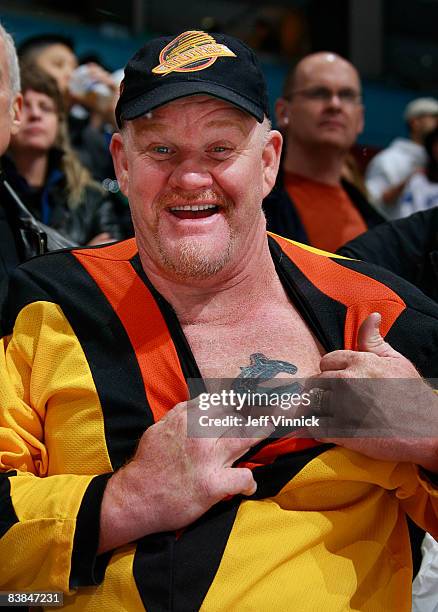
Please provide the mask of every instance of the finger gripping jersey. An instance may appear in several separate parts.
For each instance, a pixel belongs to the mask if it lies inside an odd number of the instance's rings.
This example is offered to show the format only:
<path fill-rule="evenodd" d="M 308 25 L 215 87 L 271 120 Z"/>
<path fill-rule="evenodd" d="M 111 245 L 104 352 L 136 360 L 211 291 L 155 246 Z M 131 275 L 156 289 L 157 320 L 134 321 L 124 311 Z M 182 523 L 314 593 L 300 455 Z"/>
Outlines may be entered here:
<path fill-rule="evenodd" d="M 108 477 L 133 456 L 141 434 L 176 404 L 194 395 L 188 381 L 200 373 L 173 309 L 155 290 L 142 269 L 134 240 L 103 247 L 55 253 L 29 262 L 17 270 L 12 284 L 8 312 L 4 315 L 0 376 L 0 590 L 63 590 L 65 603 L 73 610 L 184 611 L 251 610 L 409 610 L 412 567 L 405 513 L 437 536 L 437 492 L 430 480 L 411 464 L 377 461 L 345 449 L 305 439 L 282 439 L 256 446 L 240 462 L 252 469 L 259 488 L 251 498 L 234 497 L 218 504 L 182 533 L 157 533 L 97 557 L 100 504 Z M 424 377 L 436 377 L 437 306 L 409 285 L 379 268 L 316 251 L 277 237 L 269 237 L 271 252 L 280 280 L 290 298 L 326 351 L 357 348 L 357 335 L 361 322 L 374 310 L 382 313 L 381 331 L 388 341 L 413 361 Z"/>

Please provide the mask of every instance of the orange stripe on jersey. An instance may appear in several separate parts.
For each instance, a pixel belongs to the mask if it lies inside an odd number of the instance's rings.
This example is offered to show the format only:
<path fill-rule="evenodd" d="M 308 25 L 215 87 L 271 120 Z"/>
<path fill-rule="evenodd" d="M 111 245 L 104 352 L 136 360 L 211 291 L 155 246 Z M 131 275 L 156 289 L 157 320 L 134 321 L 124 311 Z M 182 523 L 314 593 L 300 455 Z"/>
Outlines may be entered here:
<path fill-rule="evenodd" d="M 73 254 L 98 285 L 110 303 L 125 329 L 136 354 L 147 396 L 155 421 L 159 420 L 178 403 L 188 399 L 189 393 L 174 345 L 163 317 L 152 295 L 129 261 L 120 261 L 136 254 L 137 250 L 134 240 L 97 249 L 84 249 L 73 251 Z M 114 260 L 118 261 L 117 265 L 111 264 Z"/>
<path fill-rule="evenodd" d="M 361 273 L 342 266 L 340 258 L 332 259 L 329 255 L 318 254 L 306 249 L 305 245 L 301 246 L 273 234 L 274 239 L 310 282 L 325 295 L 345 305 L 347 309 L 344 332 L 344 349 L 357 349 L 357 334 L 361 324 L 370 313 L 378 311 L 382 314 L 381 335 L 385 336 L 406 306 L 403 300 L 391 289 L 382 283 Z"/>
<path fill-rule="evenodd" d="M 132 238 L 127 240 L 109 244 L 104 246 L 100 245 L 96 247 L 85 249 L 87 248 L 82 248 L 79 250 L 74 250 L 72 251 L 75 256 L 78 254 L 91 256 L 92 257 L 96 257 L 100 259 L 118 261 L 125 261 L 129 260 L 137 254 L 138 250 L 135 239 Z"/>
<path fill-rule="evenodd" d="M 399 302 L 393 301 L 371 301 L 354 304 L 348 309 L 345 322 L 344 337 L 345 348 L 354 350 L 358 350 L 357 339 L 358 330 L 363 321 L 373 312 L 379 312 L 382 316 L 382 321 L 380 327 L 380 332 L 383 338 L 387 334 L 396 320 L 406 307 L 403 301 L 399 300 Z"/>
<path fill-rule="evenodd" d="M 253 469 L 262 465 L 267 465 L 273 463 L 279 456 L 300 451 L 309 448 L 320 445 L 322 443 L 309 438 L 287 437 L 272 441 L 253 456 L 252 456 L 250 461 L 243 462 L 238 464 L 239 467 L 246 467 L 250 469 Z"/>

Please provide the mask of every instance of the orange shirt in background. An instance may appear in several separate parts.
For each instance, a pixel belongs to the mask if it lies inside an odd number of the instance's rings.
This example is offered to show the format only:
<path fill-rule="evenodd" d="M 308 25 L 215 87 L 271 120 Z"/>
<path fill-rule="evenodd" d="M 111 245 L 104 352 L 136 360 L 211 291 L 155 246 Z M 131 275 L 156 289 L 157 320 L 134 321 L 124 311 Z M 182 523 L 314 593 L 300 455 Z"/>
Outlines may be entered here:
<path fill-rule="evenodd" d="M 347 194 L 341 186 L 334 186 L 311 180 L 293 173 L 285 173 L 284 181 L 285 189 L 293 201 L 308 237 L 310 245 L 330 252 L 334 252 L 348 241 L 354 238 L 368 229 L 362 217 L 351 201 Z"/>

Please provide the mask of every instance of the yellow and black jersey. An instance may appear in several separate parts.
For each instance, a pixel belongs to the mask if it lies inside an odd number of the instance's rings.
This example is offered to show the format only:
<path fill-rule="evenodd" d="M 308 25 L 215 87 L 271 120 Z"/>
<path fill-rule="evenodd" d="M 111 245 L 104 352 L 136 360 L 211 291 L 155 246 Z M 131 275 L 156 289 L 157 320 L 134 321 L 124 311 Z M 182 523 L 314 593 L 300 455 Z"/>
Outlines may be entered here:
<path fill-rule="evenodd" d="M 182 533 L 155 533 L 105 555 L 96 556 L 100 504 L 108 477 L 132 457 L 141 434 L 177 403 L 191 396 L 188 380 L 201 375 L 173 309 L 153 287 L 141 266 L 136 244 L 133 240 L 102 247 L 53 253 L 20 265 L 13 278 L 8 309 L 4 316 L 0 371 L 0 590 L 63 590 L 66 609 L 81 611 L 235 611 L 359 610 L 388 612 L 409 610 L 412 568 L 406 514 L 431 533 L 438 536 L 438 490 L 412 464 L 377 461 L 348 450 L 303 439 L 266 442 L 251 450 L 242 460 L 252 467 L 259 488 L 251 498 L 234 497 L 218 504 Z M 378 268 L 316 251 L 274 236 L 268 237 L 275 267 L 288 295 L 326 351 L 356 348 L 358 328 L 371 311 L 382 312 L 382 332 L 390 343 L 413 361 L 424 377 L 438 377 L 438 306 L 405 282 Z"/>

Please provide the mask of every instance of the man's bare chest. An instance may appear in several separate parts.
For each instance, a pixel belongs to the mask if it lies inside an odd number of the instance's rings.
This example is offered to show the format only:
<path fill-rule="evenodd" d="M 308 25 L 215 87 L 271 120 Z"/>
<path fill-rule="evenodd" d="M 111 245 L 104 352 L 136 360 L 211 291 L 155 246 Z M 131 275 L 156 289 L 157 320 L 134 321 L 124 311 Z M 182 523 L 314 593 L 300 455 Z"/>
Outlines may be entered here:
<path fill-rule="evenodd" d="M 221 378 L 234 379 L 240 377 L 259 377 L 265 380 L 276 378 L 304 378 L 320 372 L 319 363 L 324 350 L 301 317 L 289 303 L 282 307 L 268 307 L 237 322 L 227 322 L 226 318 L 219 324 L 185 326 L 184 331 L 203 378 Z"/>

